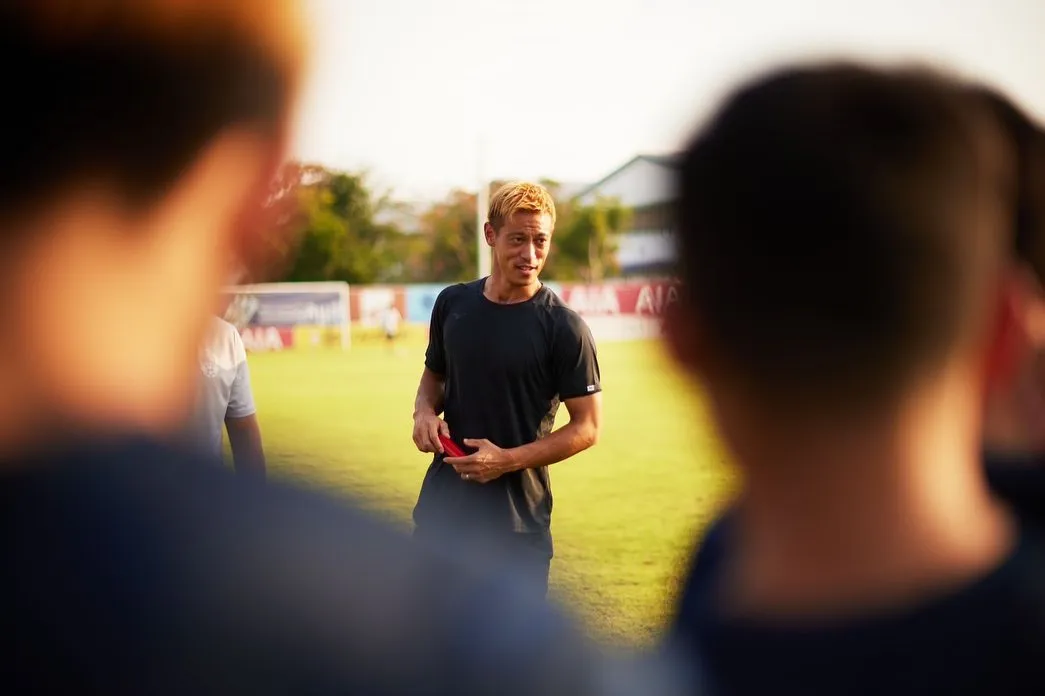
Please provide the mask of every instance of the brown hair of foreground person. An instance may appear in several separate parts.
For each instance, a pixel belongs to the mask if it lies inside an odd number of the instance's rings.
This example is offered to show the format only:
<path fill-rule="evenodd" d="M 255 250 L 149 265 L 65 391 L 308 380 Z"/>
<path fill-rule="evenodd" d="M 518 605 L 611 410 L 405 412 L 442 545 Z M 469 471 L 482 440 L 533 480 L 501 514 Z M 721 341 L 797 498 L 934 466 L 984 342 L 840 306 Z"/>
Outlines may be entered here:
<path fill-rule="evenodd" d="M 735 95 L 689 149 L 682 164 L 679 187 L 680 251 L 686 288 L 684 303 L 700 330 L 700 355 L 732 389 L 776 406 L 841 415 L 886 403 L 957 349 L 972 349 L 992 316 L 991 289 L 997 281 L 1010 242 L 998 231 L 1011 229 L 1014 191 L 1013 154 L 988 110 L 970 100 L 964 90 L 917 69 L 883 74 L 856 66 L 836 65 L 779 73 Z"/>
<path fill-rule="evenodd" d="M 118 425 L 152 431 L 168 428 L 190 403 L 194 383 L 191 370 L 210 306 L 231 269 L 232 257 L 252 258 L 263 223 L 260 213 L 271 179 L 284 154 L 289 121 L 305 59 L 303 22 L 297 3 L 274 0 L 13 0 L 0 4 L 0 61 L 25 68 L 12 71 L 2 90 L 9 125 L 4 130 L 4 165 L 0 170 L 0 271 L 6 285 L 0 303 L 7 339 L 0 348 L 0 447 L 57 425 L 106 429 Z"/>

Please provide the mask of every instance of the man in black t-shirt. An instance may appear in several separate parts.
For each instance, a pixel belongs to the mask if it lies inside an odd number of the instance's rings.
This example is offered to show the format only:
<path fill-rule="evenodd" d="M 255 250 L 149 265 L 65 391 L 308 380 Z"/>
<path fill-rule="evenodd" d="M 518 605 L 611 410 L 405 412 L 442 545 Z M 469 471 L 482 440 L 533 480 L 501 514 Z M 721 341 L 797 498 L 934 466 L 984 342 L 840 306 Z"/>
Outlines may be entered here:
<path fill-rule="evenodd" d="M 484 234 L 493 251 L 493 269 L 490 277 L 444 289 L 434 304 L 425 363 L 415 404 L 413 438 L 418 449 L 435 455 L 423 482 L 414 515 L 418 537 L 475 537 L 491 545 L 492 551 L 524 559 L 538 581 L 546 585 L 552 554 L 550 527 L 552 500 L 548 467 L 593 446 L 598 436 L 601 406 L 600 376 L 594 341 L 584 321 L 538 280 L 550 247 L 555 218 L 554 202 L 544 187 L 527 183 L 507 184 L 493 195 Z M 473 451 L 465 457 L 448 457 L 439 435 L 449 438 Z M 571 422 L 551 432 L 560 402 L 565 403 Z"/>
<path fill-rule="evenodd" d="M 1015 317 L 999 309 L 1018 303 L 1022 292 L 1010 255 L 1025 210 L 1019 192 L 1023 171 L 1008 129 L 991 108 L 961 84 L 919 69 L 885 70 L 835 64 L 783 70 L 747 85 L 734 94 L 682 157 L 679 187 L 679 244 L 685 279 L 680 303 L 667 308 L 666 339 L 678 362 L 704 385 L 716 423 L 744 476 L 740 497 L 706 534 L 685 586 L 669 643 L 699 656 L 711 687 L 717 694 L 1028 694 L 1045 692 L 1045 543 L 1029 480 L 984 474 L 981 453 L 985 388 L 1007 363 Z"/>

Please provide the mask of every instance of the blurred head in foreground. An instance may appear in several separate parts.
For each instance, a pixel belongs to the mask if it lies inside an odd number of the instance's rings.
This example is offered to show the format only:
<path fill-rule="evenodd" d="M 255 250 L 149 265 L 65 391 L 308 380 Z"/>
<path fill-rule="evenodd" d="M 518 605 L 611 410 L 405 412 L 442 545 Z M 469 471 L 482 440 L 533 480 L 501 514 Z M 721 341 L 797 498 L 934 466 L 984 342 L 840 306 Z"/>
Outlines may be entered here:
<path fill-rule="evenodd" d="M 1013 315 L 997 311 L 1016 295 L 1012 258 L 1019 179 L 1013 143 L 992 108 L 961 83 L 919 68 L 880 69 L 836 64 L 782 70 L 747 85 L 735 93 L 684 153 L 679 182 L 679 245 L 684 281 L 680 303 L 670 310 L 665 335 L 678 362 L 704 384 L 719 429 L 746 477 L 738 514 L 747 569 L 761 568 L 732 586 L 748 600 L 829 606 L 890 598 L 982 571 L 1001 558 L 1011 537 L 1007 515 L 994 504 L 982 480 L 980 452 L 986 386 L 1008 357 Z M 788 545 L 808 563 L 785 562 Z"/>
<path fill-rule="evenodd" d="M 913 418 L 936 406 L 952 410 L 957 440 L 974 440 L 983 372 L 994 348 L 996 307 L 1006 284 L 1008 250 L 1012 241 L 1016 183 L 1012 148 L 988 109 L 966 97 L 960 86 L 921 70 L 883 72 L 843 65 L 784 71 L 748 86 L 733 96 L 687 151 L 680 176 L 680 245 L 685 283 L 684 300 L 670 323 L 669 340 L 679 361 L 706 383 L 727 438 L 743 449 L 742 433 L 755 429 L 779 436 L 806 430 L 809 424 L 864 425 L 906 412 Z"/>
<path fill-rule="evenodd" d="M 0 224 L 5 292 L 0 300 L 6 335 L 0 360 L 0 448 L 32 444 L 17 440 L 56 426 L 75 429 L 164 431 L 179 421 L 193 396 L 195 355 L 220 287 L 231 271 L 233 258 L 250 259 L 264 224 L 262 212 L 270 181 L 284 153 L 291 107 L 302 68 L 303 34 L 295 3 L 249 0 L 14 0 L 0 5 L 0 52 L 8 65 L 24 65 L 4 85 L 9 122 L 0 189 Z"/>
<path fill-rule="evenodd" d="M 1039 652 L 1043 639 L 1041 540 L 1045 476 L 1030 468 L 1000 476 L 983 462 L 984 410 L 1010 379 L 1030 336 L 1027 308 L 1035 300 L 1041 238 L 1033 196 L 1030 138 L 1012 104 L 980 87 L 921 69 L 828 64 L 779 70 L 736 92 L 685 152 L 679 182 L 679 241 L 685 281 L 679 304 L 669 308 L 666 337 L 679 363 L 704 383 L 715 418 L 745 477 L 739 499 L 705 534 L 678 606 L 672 641 L 699 648 L 708 681 L 725 694 L 1042 693 L 1045 676 Z"/>

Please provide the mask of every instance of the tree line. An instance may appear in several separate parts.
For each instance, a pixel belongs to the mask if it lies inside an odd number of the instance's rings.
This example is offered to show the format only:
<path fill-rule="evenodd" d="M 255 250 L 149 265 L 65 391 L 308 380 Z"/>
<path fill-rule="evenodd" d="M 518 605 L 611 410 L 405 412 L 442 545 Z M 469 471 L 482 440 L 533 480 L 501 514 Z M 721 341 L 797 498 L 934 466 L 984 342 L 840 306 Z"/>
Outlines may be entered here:
<path fill-rule="evenodd" d="M 474 279 L 478 272 L 478 251 L 476 243 L 477 194 L 455 189 L 442 200 L 416 211 L 387 192 L 374 191 L 365 173 L 340 171 L 314 164 L 294 163 L 284 166 L 275 182 L 268 202 L 283 233 L 271 237 L 277 247 L 260 252 L 286 260 L 274 278 L 283 281 L 344 281 L 354 284 L 387 283 L 447 283 Z M 588 206 L 562 195 L 558 182 L 541 180 L 556 199 L 557 218 L 552 251 L 543 276 L 550 280 L 596 282 L 619 274 L 616 256 L 618 235 L 629 227 L 631 211 L 614 199 L 600 199 Z M 491 182 L 491 194 L 504 182 Z"/>

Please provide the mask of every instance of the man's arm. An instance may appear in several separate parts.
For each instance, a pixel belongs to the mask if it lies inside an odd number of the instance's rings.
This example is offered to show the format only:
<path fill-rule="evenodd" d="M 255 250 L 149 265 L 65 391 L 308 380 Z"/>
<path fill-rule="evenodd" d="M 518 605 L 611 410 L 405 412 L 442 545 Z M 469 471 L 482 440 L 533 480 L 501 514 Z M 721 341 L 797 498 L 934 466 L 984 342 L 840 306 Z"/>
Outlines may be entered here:
<path fill-rule="evenodd" d="M 414 443 L 420 452 L 435 453 L 444 451 L 438 435 L 449 437 L 449 426 L 439 417 L 443 411 L 445 382 L 443 376 L 427 367 L 423 371 L 415 399 L 413 418 L 414 426 L 412 435 Z"/>
<path fill-rule="evenodd" d="M 233 454 L 235 471 L 239 474 L 263 478 L 266 473 L 266 464 L 258 421 L 256 413 L 240 418 L 226 417 L 225 422 L 226 428 Z"/>
<path fill-rule="evenodd" d="M 564 402 L 570 417 L 569 422 L 543 439 L 518 447 L 506 450 L 514 465 L 514 470 L 542 467 L 565 460 L 597 444 L 601 422 L 601 409 L 602 405 L 601 392 L 592 395 L 568 399 Z"/>
<path fill-rule="evenodd" d="M 224 420 L 228 436 L 233 452 L 234 467 L 238 474 L 264 478 L 266 471 L 266 465 L 251 383 L 245 348 L 238 332 L 233 331 L 232 335 L 233 351 L 238 359 L 237 369 L 230 390 L 230 397 Z"/>
<path fill-rule="evenodd" d="M 425 363 L 415 399 L 413 417 L 413 441 L 420 452 L 443 453 L 443 447 L 439 440 L 439 434 L 449 437 L 448 425 L 439 417 L 444 409 L 445 377 L 447 367 L 443 341 L 443 323 L 448 290 L 444 289 L 437 298 L 433 306 L 429 335 L 429 341 L 425 356 Z"/>
<path fill-rule="evenodd" d="M 564 402 L 570 415 L 570 422 L 547 437 L 516 448 L 502 449 L 486 439 L 464 439 L 463 444 L 478 450 L 472 454 L 464 457 L 446 457 L 445 462 L 453 466 L 456 472 L 467 480 L 484 483 L 514 471 L 545 466 L 565 460 L 591 447 L 597 442 L 601 420 L 601 392 L 593 395 L 568 399 Z"/>
<path fill-rule="evenodd" d="M 427 414 L 438 416 L 442 414 L 444 406 L 444 398 L 445 380 L 443 376 L 425 366 L 422 373 L 415 399 L 414 414 L 415 419 L 419 414 Z"/>

